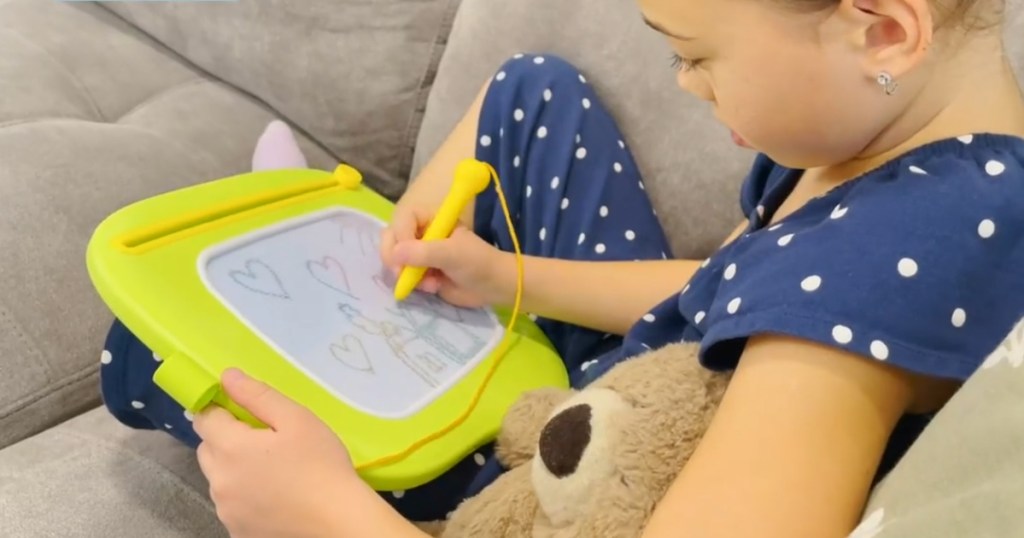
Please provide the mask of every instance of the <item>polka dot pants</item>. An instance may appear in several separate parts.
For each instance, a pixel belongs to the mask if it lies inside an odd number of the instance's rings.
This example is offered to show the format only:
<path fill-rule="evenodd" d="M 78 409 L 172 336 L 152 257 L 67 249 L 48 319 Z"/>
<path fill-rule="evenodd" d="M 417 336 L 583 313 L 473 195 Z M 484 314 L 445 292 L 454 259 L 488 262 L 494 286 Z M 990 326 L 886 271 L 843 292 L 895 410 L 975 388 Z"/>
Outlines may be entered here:
<path fill-rule="evenodd" d="M 500 176 L 523 252 L 532 256 L 595 261 L 661 259 L 670 256 L 667 240 L 656 218 L 635 163 L 615 123 L 582 73 L 565 61 L 555 56 L 516 55 L 497 71 L 486 94 L 478 127 L 476 157 L 493 165 Z M 110 412 L 126 426 L 143 429 L 161 429 L 194 449 L 200 441 L 191 426 L 191 417 L 151 381 L 160 360 L 118 321 L 109 332 L 102 357 L 101 382 L 104 401 Z M 464 499 L 476 494 L 503 473 L 490 445 L 480 448 L 436 480 L 413 490 L 380 493 L 395 509 L 411 520 L 428 521 L 443 518 Z M 621 346 L 622 338 L 543 318 L 536 320 L 563 357 L 574 387 L 590 382 L 586 372 L 598 359 Z M 503 250 L 513 250 L 505 219 L 492 185 L 476 202 L 475 232 Z"/>
<path fill-rule="evenodd" d="M 479 125 L 476 157 L 493 165 L 500 176 L 523 252 L 528 255 L 562 259 L 597 261 L 664 259 L 670 256 L 668 243 L 645 191 L 643 180 L 619 130 L 584 75 L 566 61 L 554 56 L 518 55 L 504 64 L 494 77 L 483 102 Z M 589 363 L 622 343 L 620 338 L 551 320 L 539 319 L 538 323 L 560 351 L 576 386 L 586 382 L 583 372 Z M 513 250 L 505 218 L 492 188 L 485 191 L 476 204 L 475 225 L 477 234 L 504 250 Z"/>

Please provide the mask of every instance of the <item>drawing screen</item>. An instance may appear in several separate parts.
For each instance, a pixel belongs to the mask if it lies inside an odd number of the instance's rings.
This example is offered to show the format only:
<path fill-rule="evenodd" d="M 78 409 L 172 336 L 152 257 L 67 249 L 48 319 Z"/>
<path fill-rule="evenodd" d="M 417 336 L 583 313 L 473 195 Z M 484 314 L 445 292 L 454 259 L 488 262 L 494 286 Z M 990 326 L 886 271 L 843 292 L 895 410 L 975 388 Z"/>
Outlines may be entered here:
<path fill-rule="evenodd" d="M 362 212 L 339 208 L 270 227 L 210 249 L 200 257 L 199 270 L 205 284 L 237 317 L 281 355 L 349 405 L 376 416 L 395 419 L 410 415 L 436 398 L 467 373 L 491 352 L 504 330 L 491 310 L 457 308 L 431 295 L 416 292 L 400 303 L 393 298 L 394 276 L 383 268 L 379 255 L 379 238 L 384 222 Z"/>

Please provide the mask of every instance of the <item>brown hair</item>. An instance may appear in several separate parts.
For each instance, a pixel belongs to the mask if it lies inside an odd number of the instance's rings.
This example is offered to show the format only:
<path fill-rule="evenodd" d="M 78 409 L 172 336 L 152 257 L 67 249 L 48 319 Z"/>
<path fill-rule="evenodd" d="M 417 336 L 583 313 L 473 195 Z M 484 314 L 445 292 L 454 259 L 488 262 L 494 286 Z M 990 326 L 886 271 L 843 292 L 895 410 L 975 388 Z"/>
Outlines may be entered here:
<path fill-rule="evenodd" d="M 948 26 L 955 26 L 967 30 L 987 29 L 997 25 L 1001 22 L 1005 0 L 932 0 L 936 7 L 937 15 L 937 28 Z M 810 11 L 817 11 L 836 7 L 842 0 L 783 0 L 795 9 Z"/>

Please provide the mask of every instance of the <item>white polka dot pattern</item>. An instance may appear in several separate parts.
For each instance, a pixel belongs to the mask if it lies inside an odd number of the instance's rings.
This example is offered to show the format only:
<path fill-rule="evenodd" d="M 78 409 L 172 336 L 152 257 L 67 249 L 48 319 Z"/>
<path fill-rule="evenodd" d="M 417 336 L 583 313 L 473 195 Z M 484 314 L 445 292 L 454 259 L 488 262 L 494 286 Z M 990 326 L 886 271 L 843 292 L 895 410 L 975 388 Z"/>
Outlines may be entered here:
<path fill-rule="evenodd" d="M 623 341 L 623 357 L 681 340 L 705 341 L 708 365 L 730 367 L 742 346 L 721 346 L 717 343 L 762 332 L 787 334 L 837 347 L 888 364 L 948 376 L 964 375 L 970 360 L 943 361 L 952 351 L 978 348 L 994 315 L 967 292 L 985 289 L 990 278 L 1005 278 L 1006 267 L 1024 267 L 1024 258 L 1014 266 L 999 255 L 1024 240 L 1024 212 L 1009 210 L 1006 200 L 1024 200 L 1024 142 L 1009 143 L 989 135 L 967 134 L 909 153 L 852 181 L 832 186 L 793 211 L 778 211 L 800 176 L 760 158 L 741 191 L 748 224 L 742 235 L 701 261 L 696 273 L 661 305 L 645 313 Z M 524 217 L 535 219 L 526 236 L 556 248 L 563 243 L 571 245 L 573 256 L 604 260 L 635 260 L 668 258 L 666 247 L 656 246 L 661 235 L 656 227 L 639 226 L 635 200 L 646 199 L 646 183 L 635 171 L 623 137 L 591 128 L 607 116 L 589 88 L 583 75 L 573 70 L 569 79 L 537 81 L 529 92 L 522 87 L 493 120 L 500 125 L 481 125 L 478 149 L 502 153 L 506 169 L 528 170 L 525 190 L 531 204 L 556 214 L 524 210 Z M 517 69 L 537 72 L 561 65 L 554 57 L 526 56 Z M 527 144 L 546 153 L 562 147 L 553 157 L 563 168 L 530 161 Z M 522 77 L 507 65 L 495 77 L 499 88 L 516 88 Z M 576 363 L 579 370 L 607 371 L 591 357 Z M 502 128 L 518 129 L 499 144 L 494 143 Z M 1024 309 L 1024 297 L 1017 291 L 1015 310 Z M 559 113 L 573 120 L 558 122 Z"/>

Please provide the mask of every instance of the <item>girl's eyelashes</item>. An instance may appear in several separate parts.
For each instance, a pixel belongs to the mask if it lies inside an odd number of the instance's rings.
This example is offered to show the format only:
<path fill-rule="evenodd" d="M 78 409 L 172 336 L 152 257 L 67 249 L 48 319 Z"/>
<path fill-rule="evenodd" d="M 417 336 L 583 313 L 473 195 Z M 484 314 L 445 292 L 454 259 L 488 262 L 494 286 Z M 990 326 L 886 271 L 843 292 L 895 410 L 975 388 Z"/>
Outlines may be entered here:
<path fill-rule="evenodd" d="M 677 70 L 686 72 L 694 70 L 700 63 L 700 60 L 696 60 L 685 58 L 673 52 L 670 57 L 670 61 L 673 68 Z"/>

